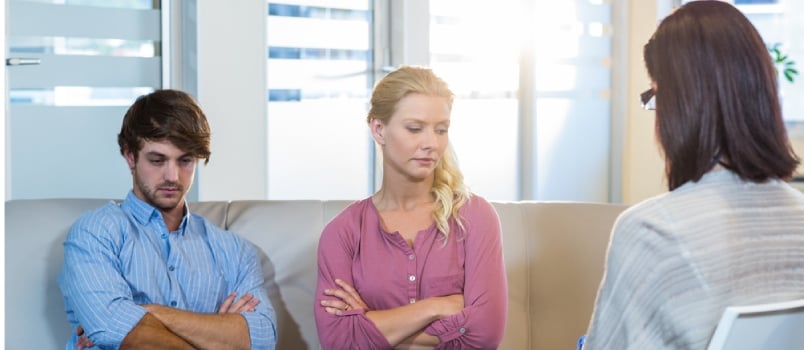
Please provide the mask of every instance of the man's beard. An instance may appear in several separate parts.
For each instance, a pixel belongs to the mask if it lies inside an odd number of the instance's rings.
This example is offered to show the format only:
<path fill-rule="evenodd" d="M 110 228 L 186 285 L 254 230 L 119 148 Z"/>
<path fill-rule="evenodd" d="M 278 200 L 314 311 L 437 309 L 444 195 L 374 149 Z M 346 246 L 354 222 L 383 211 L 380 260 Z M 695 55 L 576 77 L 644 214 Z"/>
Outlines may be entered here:
<path fill-rule="evenodd" d="M 138 178 L 137 183 L 138 188 L 145 198 L 144 199 L 147 203 L 163 211 L 168 211 L 174 209 L 182 203 L 185 193 L 185 189 L 177 183 L 165 182 L 158 185 L 153 189 L 142 183 Z M 180 193 L 176 197 L 166 198 L 163 197 L 160 203 L 160 199 L 157 195 L 158 190 L 165 187 L 176 189 Z M 163 200 L 169 200 L 172 202 L 165 204 Z"/>

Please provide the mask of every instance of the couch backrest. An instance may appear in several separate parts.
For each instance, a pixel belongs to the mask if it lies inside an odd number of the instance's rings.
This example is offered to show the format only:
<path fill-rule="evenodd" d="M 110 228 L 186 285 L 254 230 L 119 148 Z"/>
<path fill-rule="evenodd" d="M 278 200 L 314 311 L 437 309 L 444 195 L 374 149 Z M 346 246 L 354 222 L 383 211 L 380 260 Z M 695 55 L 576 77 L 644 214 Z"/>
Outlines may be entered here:
<path fill-rule="evenodd" d="M 509 286 L 509 313 L 506 332 L 501 349 L 555 349 L 572 348 L 578 336 L 584 332 L 590 318 L 596 290 L 602 274 L 604 255 L 612 223 L 625 206 L 605 204 L 539 202 L 493 202 L 502 222 L 504 255 Z M 280 335 L 277 349 L 319 349 L 313 316 L 317 242 L 324 225 L 352 201 L 299 200 L 295 201 L 223 201 L 190 203 L 191 210 L 204 216 L 220 226 L 242 235 L 257 246 L 262 255 L 268 293 L 277 313 Z M 109 201 L 101 199 L 51 199 L 47 200 L 14 200 L 5 202 L 6 233 L 5 332 L 7 349 L 37 348 L 48 349 L 62 348 L 69 335 L 61 294 L 55 282 L 62 260 L 62 243 L 70 226 L 78 216 Z"/>
<path fill-rule="evenodd" d="M 611 228 L 616 218 L 627 206 L 616 204 L 565 202 L 522 202 L 493 202 L 502 224 L 504 254 L 509 287 L 509 313 L 506 330 L 501 349 L 574 349 L 578 339 L 585 332 L 591 316 L 598 285 L 602 277 L 607 246 Z"/>
<path fill-rule="evenodd" d="M 314 298 L 316 285 L 317 265 L 316 261 L 318 240 L 325 224 L 352 201 L 237 201 L 230 204 L 225 227 L 243 236 L 259 247 L 263 254 L 263 271 L 266 277 L 266 288 L 277 314 L 279 337 L 276 349 L 320 349 L 313 314 Z"/>
<path fill-rule="evenodd" d="M 579 336 L 585 332 L 591 317 L 598 287 L 602 278 L 611 228 L 616 218 L 626 207 L 621 205 L 581 203 L 551 203 L 547 205 L 524 205 L 522 209 L 527 220 L 525 225 L 530 229 L 528 260 L 530 271 L 530 313 L 535 316 L 530 323 L 531 349 L 574 349 Z"/>
<path fill-rule="evenodd" d="M 63 254 L 62 244 L 71 225 L 82 213 L 107 203 L 110 200 L 94 199 L 75 200 L 67 199 L 55 199 L 51 200 L 22 200 L 6 201 L 5 207 L 5 349 L 62 349 L 69 335 L 69 328 L 67 323 L 61 293 L 55 281 L 61 266 Z"/>

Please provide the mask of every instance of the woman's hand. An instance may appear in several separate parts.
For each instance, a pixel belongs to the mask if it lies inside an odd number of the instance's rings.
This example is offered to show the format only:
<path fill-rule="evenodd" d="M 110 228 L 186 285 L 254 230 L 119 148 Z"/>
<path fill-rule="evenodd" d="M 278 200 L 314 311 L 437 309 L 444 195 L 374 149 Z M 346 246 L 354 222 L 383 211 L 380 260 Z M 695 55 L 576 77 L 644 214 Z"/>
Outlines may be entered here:
<path fill-rule="evenodd" d="M 464 300 L 464 296 L 460 294 L 447 295 L 449 296 L 438 297 L 432 298 L 438 301 L 437 318 L 441 319 L 458 313 L 462 311 L 465 307 Z"/>
<path fill-rule="evenodd" d="M 323 294 L 339 298 L 336 300 L 322 300 L 321 305 L 325 308 L 328 313 L 341 316 L 346 311 L 353 309 L 363 309 L 368 311 L 368 307 L 362 299 L 358 292 L 351 286 L 342 280 L 338 279 L 335 279 L 335 283 L 341 288 L 333 289 L 325 289 Z"/>

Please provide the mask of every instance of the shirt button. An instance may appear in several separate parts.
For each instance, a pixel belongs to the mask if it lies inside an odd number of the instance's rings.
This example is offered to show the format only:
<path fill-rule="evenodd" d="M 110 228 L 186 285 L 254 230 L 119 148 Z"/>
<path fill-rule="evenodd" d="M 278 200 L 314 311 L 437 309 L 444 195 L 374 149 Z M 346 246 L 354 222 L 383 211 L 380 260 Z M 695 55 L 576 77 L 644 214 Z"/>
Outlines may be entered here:
<path fill-rule="evenodd" d="M 459 330 L 460 333 L 463 334 L 466 332 L 466 329 L 463 327 L 462 326 Z"/>
<path fill-rule="evenodd" d="M 416 299 L 414 298 L 410 298 L 409 301 L 410 304 L 414 304 L 416 301 Z"/>
<path fill-rule="evenodd" d="M 175 267 L 174 266 L 170 266 L 169 269 L 169 271 L 174 271 L 175 269 Z"/>
<path fill-rule="evenodd" d="M 413 260 L 415 259 L 415 255 L 411 254 L 407 257 L 409 257 L 409 260 Z"/>
<path fill-rule="evenodd" d="M 177 302 L 176 301 L 172 301 L 171 300 L 170 305 L 175 307 L 177 304 Z"/>
<path fill-rule="evenodd" d="M 415 281 L 416 277 L 414 275 L 410 275 L 412 276 L 409 276 L 409 280 L 412 282 Z"/>
<path fill-rule="evenodd" d="M 161 238 L 164 239 L 168 238 L 167 237 L 167 234 L 163 234 L 165 233 L 161 234 Z"/>

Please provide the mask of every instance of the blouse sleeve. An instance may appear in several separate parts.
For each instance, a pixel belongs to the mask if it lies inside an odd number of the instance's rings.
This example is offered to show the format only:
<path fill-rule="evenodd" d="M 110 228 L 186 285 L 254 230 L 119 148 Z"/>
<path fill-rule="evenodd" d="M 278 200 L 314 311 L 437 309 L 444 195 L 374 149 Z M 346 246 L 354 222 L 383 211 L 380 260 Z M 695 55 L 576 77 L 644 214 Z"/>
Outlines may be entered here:
<path fill-rule="evenodd" d="M 320 304 L 321 300 L 328 299 L 337 299 L 323 294 L 324 289 L 331 289 L 340 288 L 333 282 L 336 278 L 354 286 L 351 269 L 354 255 L 357 249 L 357 239 L 350 237 L 349 232 L 359 232 L 359 218 L 352 222 L 348 221 L 345 215 L 340 215 L 326 226 L 319 240 L 318 251 L 318 271 L 316 291 L 313 308 L 320 343 L 323 349 L 390 349 L 391 346 L 383 335 L 365 315 L 365 310 L 351 310 L 340 316 L 329 314 Z"/>
<path fill-rule="evenodd" d="M 502 340 L 507 319 L 508 291 L 506 275 L 503 258 L 500 221 L 492 205 L 480 197 L 474 196 L 466 205 L 463 215 L 466 232 L 463 238 L 466 252 L 465 263 L 464 310 L 460 313 L 433 322 L 425 329 L 426 333 L 438 337 L 442 342 L 436 349 L 496 349 Z"/>

